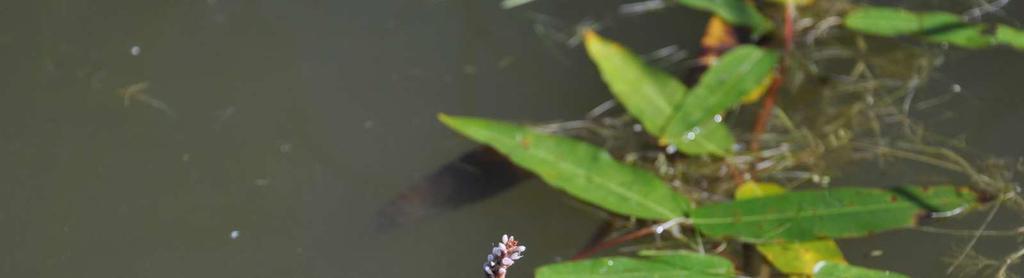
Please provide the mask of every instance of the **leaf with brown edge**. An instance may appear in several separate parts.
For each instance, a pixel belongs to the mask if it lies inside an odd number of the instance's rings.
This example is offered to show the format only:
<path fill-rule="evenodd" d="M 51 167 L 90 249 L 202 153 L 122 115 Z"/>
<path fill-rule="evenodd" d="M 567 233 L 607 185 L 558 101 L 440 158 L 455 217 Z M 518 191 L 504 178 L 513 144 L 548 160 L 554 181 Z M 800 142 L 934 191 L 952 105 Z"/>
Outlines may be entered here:
<path fill-rule="evenodd" d="M 772 196 L 706 205 L 693 210 L 691 217 L 693 225 L 703 233 L 716 238 L 731 237 L 742 241 L 758 243 L 813 240 L 824 238 L 845 238 L 862 236 L 877 232 L 915 226 L 919 217 L 930 210 L 925 207 L 956 208 L 958 212 L 976 205 L 977 197 L 971 190 L 964 190 L 954 186 L 932 186 L 927 190 L 920 190 L 921 187 L 903 187 L 899 190 L 889 190 L 872 188 L 840 187 L 818 190 L 789 192 Z M 908 196 L 905 192 L 917 192 L 915 196 Z"/>
<path fill-rule="evenodd" d="M 963 20 L 961 16 L 948 12 L 936 11 L 917 12 L 899 8 L 866 6 L 853 10 L 844 16 L 844 25 L 849 29 L 866 34 L 886 37 L 909 36 L 919 36 L 930 42 L 947 43 L 966 48 L 978 48 L 992 46 L 995 42 L 993 37 L 984 33 L 985 26 L 978 24 L 969 24 Z"/>

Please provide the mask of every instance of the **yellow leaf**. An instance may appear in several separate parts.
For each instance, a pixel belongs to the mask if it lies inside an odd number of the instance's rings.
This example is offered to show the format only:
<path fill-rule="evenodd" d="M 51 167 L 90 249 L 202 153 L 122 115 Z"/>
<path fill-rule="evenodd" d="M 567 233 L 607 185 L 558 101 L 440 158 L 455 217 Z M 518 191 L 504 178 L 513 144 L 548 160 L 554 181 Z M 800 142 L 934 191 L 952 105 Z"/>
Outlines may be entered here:
<path fill-rule="evenodd" d="M 716 56 L 728 49 L 738 45 L 738 42 L 733 27 L 717 16 L 712 16 L 707 23 L 705 31 L 701 39 L 701 45 L 704 50 L 708 52 L 713 52 Z"/>
<path fill-rule="evenodd" d="M 837 263 L 846 263 L 842 253 L 834 240 L 828 239 L 817 240 L 794 243 L 776 243 L 758 244 L 756 247 L 776 268 L 785 273 L 790 274 L 813 274 L 813 268 L 820 261 L 825 261 Z"/>
<path fill-rule="evenodd" d="M 814 266 L 820 261 L 826 261 L 845 264 L 846 262 L 841 251 L 835 241 L 830 239 L 816 240 L 792 243 L 786 242 L 758 244 L 757 248 L 765 257 L 771 263 L 782 272 L 789 274 L 801 274 L 812 275 Z M 753 181 L 747 181 L 735 190 L 734 196 L 737 200 L 764 197 L 783 193 L 787 190 L 776 183 L 760 183 Z"/>
<path fill-rule="evenodd" d="M 792 0 L 797 7 L 803 7 L 808 6 L 814 3 L 816 1 L 812 0 Z M 771 2 L 784 5 L 788 3 L 786 2 L 791 0 L 789 0 L 770 0 L 770 3 Z"/>
<path fill-rule="evenodd" d="M 747 181 L 735 190 L 734 198 L 738 200 L 765 197 L 783 193 L 787 190 L 776 183 L 761 183 L 753 181 Z"/>
<path fill-rule="evenodd" d="M 742 102 L 745 104 L 750 104 L 758 101 L 770 88 L 775 78 L 775 74 L 764 79 L 761 84 L 758 85 L 755 89 L 750 91 L 747 95 L 743 97 Z"/>

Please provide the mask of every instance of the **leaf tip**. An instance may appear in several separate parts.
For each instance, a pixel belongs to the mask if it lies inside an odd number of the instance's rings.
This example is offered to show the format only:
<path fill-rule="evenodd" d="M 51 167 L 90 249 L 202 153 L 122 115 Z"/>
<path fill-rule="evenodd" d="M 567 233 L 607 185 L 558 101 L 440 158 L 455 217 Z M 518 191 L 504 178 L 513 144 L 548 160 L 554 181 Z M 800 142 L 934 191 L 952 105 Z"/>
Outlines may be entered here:
<path fill-rule="evenodd" d="M 437 114 L 437 119 L 443 124 L 449 127 L 455 127 L 452 125 L 456 124 L 454 122 L 458 120 L 458 116 L 452 116 L 442 112 Z"/>
<path fill-rule="evenodd" d="M 600 36 L 591 28 L 587 27 L 582 30 L 584 36 L 584 40 L 585 44 L 593 44 L 595 41 L 600 39 Z"/>
<path fill-rule="evenodd" d="M 606 44 L 601 36 L 597 32 L 590 28 L 583 29 L 584 43 L 585 48 L 588 54 L 592 58 L 598 56 L 597 49 L 601 46 Z"/>

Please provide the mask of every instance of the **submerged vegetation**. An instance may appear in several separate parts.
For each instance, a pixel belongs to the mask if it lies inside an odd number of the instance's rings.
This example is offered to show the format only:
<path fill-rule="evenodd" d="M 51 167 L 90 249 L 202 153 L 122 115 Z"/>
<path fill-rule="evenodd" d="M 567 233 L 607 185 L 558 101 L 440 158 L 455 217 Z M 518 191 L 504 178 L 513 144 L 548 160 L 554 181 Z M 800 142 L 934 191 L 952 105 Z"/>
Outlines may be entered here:
<path fill-rule="evenodd" d="M 977 154 L 958 141 L 929 131 L 909 114 L 939 105 L 944 98 L 915 99 L 948 46 L 976 49 L 991 47 L 1024 48 L 1024 33 L 1008 25 L 977 22 L 980 15 L 966 16 L 943 12 L 867 6 L 838 1 L 769 1 L 758 5 L 742 0 L 704 1 L 679 0 L 680 5 L 712 13 L 702 45 L 706 54 L 699 59 L 698 80 L 682 80 L 652 64 L 620 44 L 591 30 L 581 30 L 586 50 L 621 110 L 602 107 L 583 120 L 570 123 L 532 126 L 464 116 L 439 115 L 440 121 L 464 136 L 495 149 L 517 165 L 572 196 L 610 213 L 609 220 L 618 231 L 566 262 L 551 264 L 536 270 L 536 277 L 715 277 L 791 275 L 821 277 L 904 277 L 897 273 L 848 265 L 834 239 L 869 236 L 885 231 L 910 228 L 971 236 L 962 250 L 952 254 L 948 270 L 1008 277 L 1007 268 L 1019 260 L 1024 250 L 1008 254 L 1005 258 L 987 259 L 972 253 L 973 244 L 989 232 L 986 227 L 1000 207 L 1024 208 L 1013 175 L 1024 170 L 1023 164 Z M 928 174 L 927 180 L 911 172 L 901 176 L 903 184 L 845 185 L 830 182 L 834 176 L 870 174 L 865 165 L 900 165 L 909 163 L 929 166 L 913 168 Z M 986 222 L 975 230 L 948 230 L 930 227 L 926 224 L 980 210 L 986 211 Z M 590 258 L 626 242 L 633 245 L 617 256 Z M 887 39 L 897 47 L 871 47 Z M 657 237 L 653 243 L 641 239 Z"/>

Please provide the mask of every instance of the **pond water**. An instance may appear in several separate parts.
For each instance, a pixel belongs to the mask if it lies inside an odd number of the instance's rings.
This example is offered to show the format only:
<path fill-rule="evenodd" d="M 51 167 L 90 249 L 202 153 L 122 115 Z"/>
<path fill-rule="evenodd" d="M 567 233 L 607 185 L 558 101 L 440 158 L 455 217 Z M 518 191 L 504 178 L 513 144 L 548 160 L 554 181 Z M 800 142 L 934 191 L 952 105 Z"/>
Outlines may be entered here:
<path fill-rule="evenodd" d="M 0 277 L 478 277 L 489 246 L 504 233 L 515 234 L 530 250 L 513 270 L 515 277 L 531 277 L 531 268 L 572 256 L 602 221 L 601 215 L 534 180 L 497 197 L 385 231 L 375 229 L 378 210 L 394 196 L 475 145 L 440 126 L 435 117 L 440 112 L 534 122 L 577 119 L 610 97 L 581 48 L 570 48 L 554 31 L 570 32 L 580 22 L 602 23 L 604 33 L 646 53 L 674 44 L 695 54 L 707 15 L 679 7 L 636 17 L 616 14 L 621 2 L 538 1 L 520 9 L 502 10 L 496 1 L 464 0 L 364 1 L 106 1 L 100 2 L 42 0 L 9 2 L 0 11 L 0 60 L 5 62 L 0 106 Z M 1001 49 L 952 53 L 939 71 L 940 86 L 959 85 L 964 91 L 943 110 L 955 116 L 928 123 L 938 132 L 964 134 L 972 147 L 1006 157 L 1024 156 L 1024 134 L 1019 127 L 1024 99 L 1015 80 L 1024 69 L 1024 54 Z M 965 238 L 906 231 L 841 242 L 851 261 L 923 277 L 941 277 L 946 266 L 939 257 Z M 1015 239 L 981 239 L 978 249 L 997 257 L 1016 248 Z M 132 84 L 148 84 L 147 89 L 118 94 Z M 983 215 L 969 218 L 963 227 L 975 227 Z M 991 224 L 1005 230 L 1021 225 L 1012 222 Z M 884 256 L 866 255 L 883 248 Z"/>

